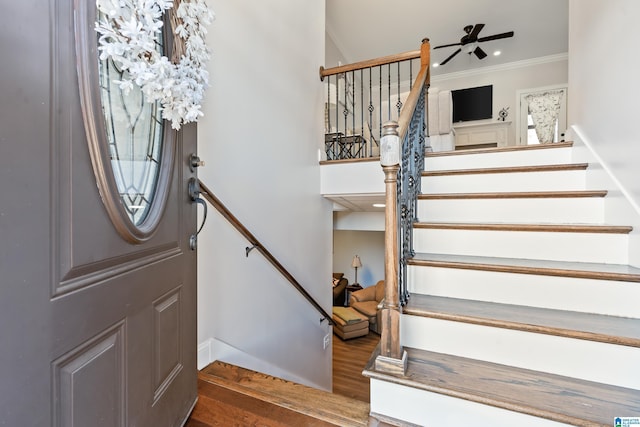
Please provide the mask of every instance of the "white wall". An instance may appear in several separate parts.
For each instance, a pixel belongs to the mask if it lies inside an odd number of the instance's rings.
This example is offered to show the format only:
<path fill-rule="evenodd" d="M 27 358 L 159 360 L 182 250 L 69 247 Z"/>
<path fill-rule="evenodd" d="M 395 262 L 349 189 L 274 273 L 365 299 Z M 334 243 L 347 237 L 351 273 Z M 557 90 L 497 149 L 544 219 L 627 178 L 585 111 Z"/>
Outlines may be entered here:
<path fill-rule="evenodd" d="M 385 214 L 384 210 L 377 212 L 364 212 L 342 211 L 338 211 L 334 212 L 334 230 L 367 231 L 385 231 Z"/>
<path fill-rule="evenodd" d="M 319 195 L 320 175 L 317 150 L 322 139 L 322 87 L 317 70 L 324 61 L 324 0 L 272 0 L 268 2 L 245 0 L 208 0 L 217 18 L 209 29 L 208 42 L 213 51 L 210 72 L 211 85 L 204 106 L 204 115 L 199 124 L 199 155 L 207 164 L 199 170 L 200 177 L 233 213 L 330 313 L 332 303 L 330 281 L 332 266 L 332 204 Z M 209 217 L 199 240 L 199 264 L 198 333 L 200 365 L 208 359 L 216 358 L 325 389 L 331 389 L 331 347 L 323 351 L 323 337 L 332 330 L 309 303 L 256 251 L 245 257 L 246 242 L 217 212 L 209 212 Z"/>
<path fill-rule="evenodd" d="M 635 226 L 630 241 L 630 263 L 640 267 L 640 181 L 638 174 L 640 159 L 640 129 L 637 125 L 638 97 L 640 93 L 640 82 L 637 75 L 640 68 L 640 57 L 636 54 L 638 37 L 630 36 L 629 29 L 635 28 L 637 19 L 640 15 L 640 3 L 636 0 L 613 0 L 605 2 L 594 0 L 569 0 L 569 122 L 574 139 L 586 147 L 590 155 L 600 162 L 599 168 L 590 175 L 595 176 L 594 186 L 611 180 L 614 185 L 607 198 L 605 221 L 615 224 L 622 220 L 624 224 Z"/>
<path fill-rule="evenodd" d="M 335 272 L 342 272 L 348 279 L 350 284 L 354 283 L 355 279 L 355 269 L 350 266 L 354 255 L 359 255 L 362 263 L 363 267 L 358 269 L 358 281 L 361 286 L 365 287 L 374 285 L 380 280 L 384 280 L 384 231 L 379 231 L 333 230 L 334 241 L 333 268 Z"/>
<path fill-rule="evenodd" d="M 339 64 L 347 64 L 346 60 L 344 56 L 336 45 L 334 41 L 328 33 L 325 33 L 325 48 L 324 67 L 329 68 L 339 66 Z"/>

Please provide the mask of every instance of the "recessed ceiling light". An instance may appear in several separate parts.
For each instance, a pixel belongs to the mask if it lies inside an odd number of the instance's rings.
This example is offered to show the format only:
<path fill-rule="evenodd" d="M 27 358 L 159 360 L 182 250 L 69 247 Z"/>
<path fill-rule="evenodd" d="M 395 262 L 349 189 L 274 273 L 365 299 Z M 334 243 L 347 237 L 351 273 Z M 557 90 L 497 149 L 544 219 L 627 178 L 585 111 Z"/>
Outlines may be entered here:
<path fill-rule="evenodd" d="M 375 203 L 374 202 L 373 207 L 380 208 L 382 208 L 386 206 L 385 204 L 381 203 Z"/>
<path fill-rule="evenodd" d="M 435 63 L 431 65 L 435 68 L 439 66 L 441 64 L 437 63 Z"/>
<path fill-rule="evenodd" d="M 493 54 L 495 56 L 499 56 L 501 53 L 501 51 L 497 50 L 499 51 L 494 51 Z"/>

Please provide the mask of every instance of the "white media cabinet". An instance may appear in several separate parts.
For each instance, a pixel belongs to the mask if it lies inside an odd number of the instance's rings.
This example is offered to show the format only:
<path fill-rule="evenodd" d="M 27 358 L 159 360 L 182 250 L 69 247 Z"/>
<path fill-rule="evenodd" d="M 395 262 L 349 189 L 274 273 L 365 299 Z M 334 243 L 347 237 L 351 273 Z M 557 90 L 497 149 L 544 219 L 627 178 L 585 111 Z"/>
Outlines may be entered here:
<path fill-rule="evenodd" d="M 455 135 L 455 144 L 456 148 L 474 148 L 474 146 L 483 147 L 501 147 L 509 145 L 508 141 L 509 129 L 511 125 L 511 121 L 492 121 L 494 122 L 475 123 L 471 122 L 465 123 L 454 123 L 453 127 Z"/>

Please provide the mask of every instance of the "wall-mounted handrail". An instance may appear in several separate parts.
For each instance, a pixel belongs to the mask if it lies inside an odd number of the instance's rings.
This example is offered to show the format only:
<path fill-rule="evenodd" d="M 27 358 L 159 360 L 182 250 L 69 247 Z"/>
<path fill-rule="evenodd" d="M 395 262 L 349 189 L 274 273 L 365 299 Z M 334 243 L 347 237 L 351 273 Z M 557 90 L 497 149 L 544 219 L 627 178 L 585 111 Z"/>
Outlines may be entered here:
<path fill-rule="evenodd" d="M 333 325 L 332 317 L 323 308 L 288 271 L 260 242 L 230 211 L 213 193 L 201 180 L 199 182 L 201 193 L 208 202 L 243 235 L 244 238 L 247 239 L 251 246 L 247 247 L 246 254 L 248 256 L 252 249 L 257 249 L 293 286 L 322 316 L 319 322 L 327 321 L 329 325 Z"/>

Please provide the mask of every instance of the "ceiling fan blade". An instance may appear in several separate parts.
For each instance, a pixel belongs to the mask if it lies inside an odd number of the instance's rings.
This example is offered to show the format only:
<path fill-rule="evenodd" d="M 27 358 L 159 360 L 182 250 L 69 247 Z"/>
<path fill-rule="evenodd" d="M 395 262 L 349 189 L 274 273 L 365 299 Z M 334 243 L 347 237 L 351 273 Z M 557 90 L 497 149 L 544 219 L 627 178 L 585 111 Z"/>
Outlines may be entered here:
<path fill-rule="evenodd" d="M 455 43 L 451 44 L 442 45 L 438 46 L 432 48 L 434 49 L 445 48 L 445 47 L 458 46 L 462 44 L 463 43 Z"/>
<path fill-rule="evenodd" d="M 477 47 L 474 51 L 474 53 L 477 57 L 479 59 L 483 59 L 488 55 L 479 47 Z"/>
<path fill-rule="evenodd" d="M 459 48 L 452 54 L 439 64 L 441 65 L 445 65 L 448 62 L 455 56 L 459 53 L 461 52 L 461 48 Z"/>
<path fill-rule="evenodd" d="M 509 31 L 509 32 L 502 33 L 484 37 L 478 38 L 477 42 L 481 42 L 495 40 L 499 39 L 512 37 L 514 36 L 514 32 L 513 31 Z"/>
<path fill-rule="evenodd" d="M 472 41 L 476 39 L 479 33 L 483 28 L 486 25 L 484 24 L 476 24 L 475 26 L 469 35 L 469 39 Z"/>

